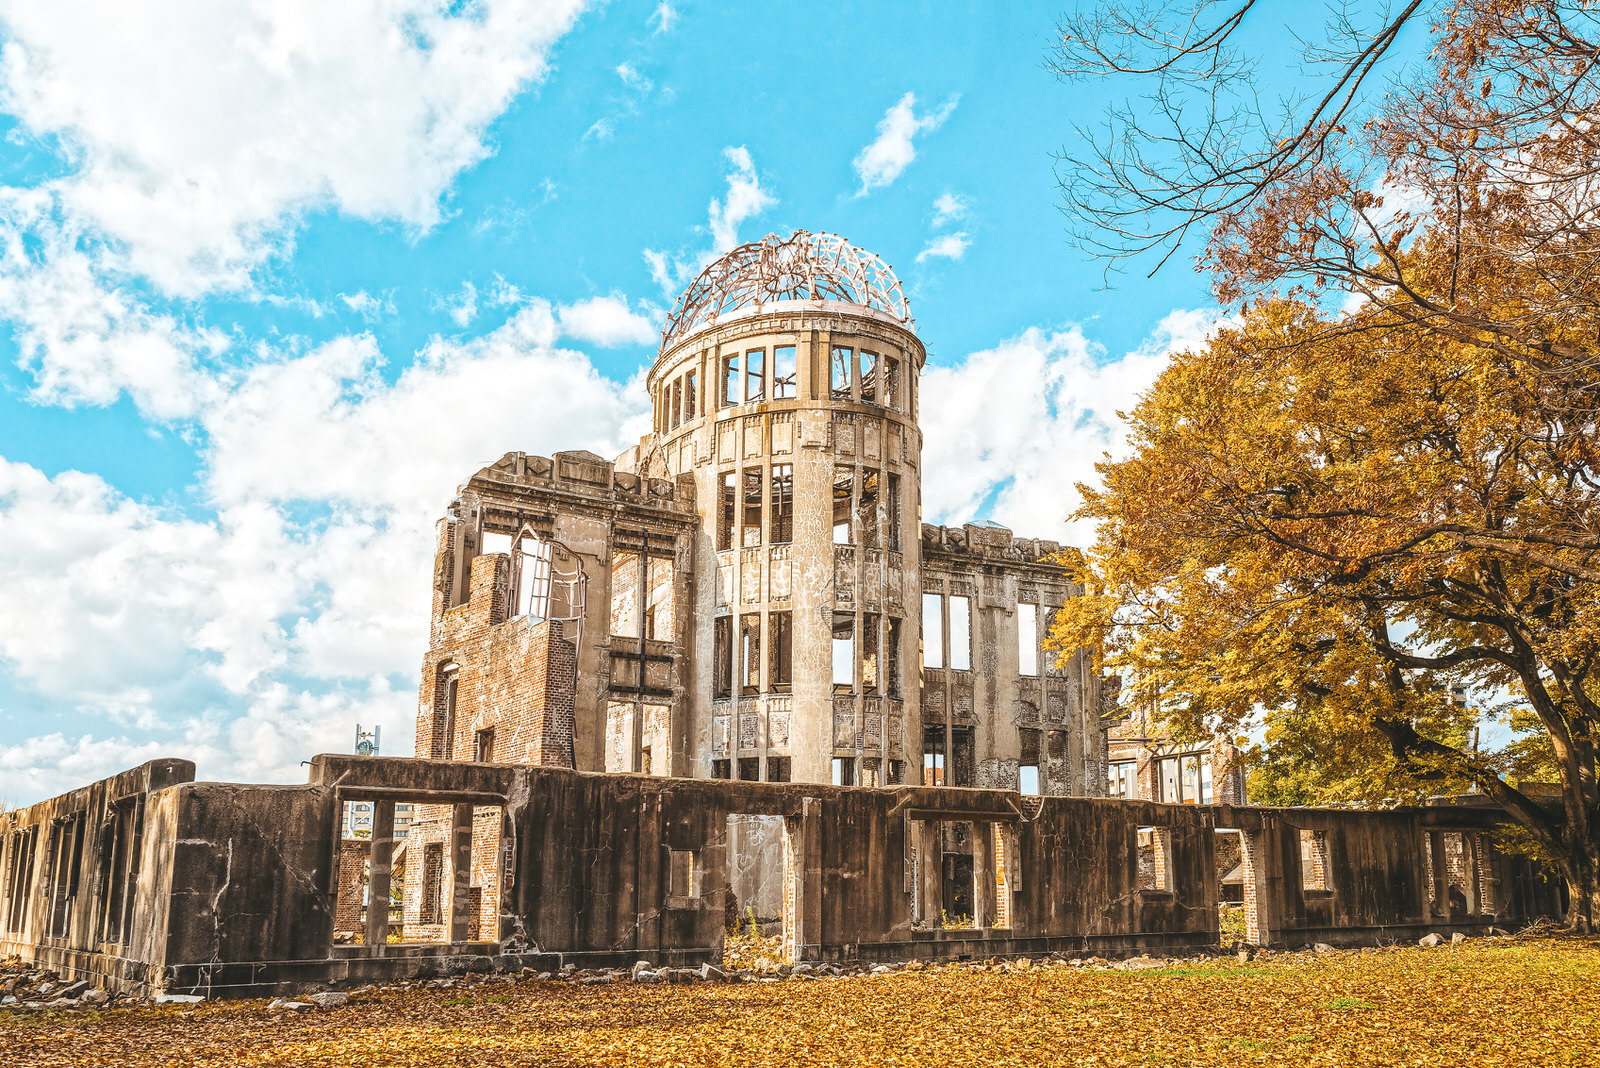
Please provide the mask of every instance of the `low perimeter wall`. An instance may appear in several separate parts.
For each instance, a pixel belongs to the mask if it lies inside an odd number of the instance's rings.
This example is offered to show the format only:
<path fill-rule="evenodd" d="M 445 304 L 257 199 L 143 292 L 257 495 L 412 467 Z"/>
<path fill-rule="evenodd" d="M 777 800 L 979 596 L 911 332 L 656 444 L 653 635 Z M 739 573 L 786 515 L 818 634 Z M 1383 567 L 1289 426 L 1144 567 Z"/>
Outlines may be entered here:
<path fill-rule="evenodd" d="M 860 788 L 582 773 L 556 768 L 318 756 L 303 787 L 195 783 L 189 761 L 160 760 L 0 818 L 0 955 L 18 954 L 62 973 L 136 991 L 251 997 L 318 985 L 499 968 L 701 963 L 720 960 L 732 892 L 729 817 L 780 818 L 784 956 L 788 962 L 1186 951 L 1218 945 L 1221 881 L 1242 882 L 1248 940 L 1258 944 L 1372 943 L 1513 924 L 1561 913 L 1560 887 L 1528 860 L 1494 848 L 1495 811 L 1454 805 L 1376 812 L 1172 805 L 943 787 Z M 434 912 L 426 941 L 401 941 L 388 908 L 361 908 L 352 892 L 385 903 L 428 821 L 445 828 L 427 865 L 411 857 L 404 915 Z M 340 839 L 344 804 L 373 802 L 373 836 L 356 850 Z M 398 844 L 391 834 L 396 803 L 416 805 L 411 842 Z"/>

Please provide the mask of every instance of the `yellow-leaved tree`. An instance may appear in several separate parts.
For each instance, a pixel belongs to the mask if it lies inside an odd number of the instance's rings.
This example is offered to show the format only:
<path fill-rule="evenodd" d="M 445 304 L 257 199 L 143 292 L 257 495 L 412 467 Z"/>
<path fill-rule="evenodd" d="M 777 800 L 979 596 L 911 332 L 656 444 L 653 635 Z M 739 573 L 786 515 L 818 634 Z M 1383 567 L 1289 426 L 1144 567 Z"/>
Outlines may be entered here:
<path fill-rule="evenodd" d="M 1202 259 L 1232 320 L 1200 350 L 1179 355 L 1129 416 L 1131 457 L 1105 463 L 1079 514 L 1100 524 L 1083 566 L 1088 595 L 1060 614 L 1053 639 L 1066 649 L 1087 643 L 1181 734 L 1236 732 L 1263 721 L 1280 788 L 1360 800 L 1472 783 L 1508 813 L 1568 883 L 1571 924 L 1592 931 L 1600 921 L 1600 455 L 1600 23 L 1590 3 L 1483 0 L 1408 5 L 1366 33 L 1342 22 L 1318 57 L 1346 73 L 1338 88 L 1252 134 L 1215 103 L 1252 70 L 1230 44 L 1257 6 L 1242 0 L 1157 8 L 1109 4 L 1063 28 L 1059 69 L 1157 80 L 1152 118 L 1172 131 L 1127 130 L 1065 181 L 1070 209 L 1118 255 L 1178 246 L 1193 227 L 1207 235 Z M 1486 750 L 1470 742 L 1471 714 L 1448 699 L 1455 684 L 1502 696 L 1515 711 L 1516 741 Z M 1354 89 L 1407 28 L 1428 31 L 1432 49 L 1363 114 Z M 1540 778 L 1557 787 L 1548 799 L 1526 784 Z"/>

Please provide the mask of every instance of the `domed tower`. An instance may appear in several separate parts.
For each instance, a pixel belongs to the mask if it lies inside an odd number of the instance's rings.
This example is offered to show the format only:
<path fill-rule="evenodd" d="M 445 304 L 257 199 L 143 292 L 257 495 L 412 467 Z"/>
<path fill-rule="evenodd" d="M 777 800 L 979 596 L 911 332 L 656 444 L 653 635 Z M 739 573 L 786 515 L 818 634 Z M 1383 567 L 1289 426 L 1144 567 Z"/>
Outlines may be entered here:
<path fill-rule="evenodd" d="M 917 419 L 919 377 L 926 358 L 898 280 L 883 261 L 834 235 L 800 232 L 740 246 L 705 269 L 683 293 L 667 321 L 657 359 L 648 377 L 655 429 L 650 466 L 672 476 L 692 475 L 702 522 L 694 553 L 689 644 L 696 652 L 685 682 L 688 775 L 757 780 L 879 785 L 918 781 L 919 738 L 920 434 Z"/>

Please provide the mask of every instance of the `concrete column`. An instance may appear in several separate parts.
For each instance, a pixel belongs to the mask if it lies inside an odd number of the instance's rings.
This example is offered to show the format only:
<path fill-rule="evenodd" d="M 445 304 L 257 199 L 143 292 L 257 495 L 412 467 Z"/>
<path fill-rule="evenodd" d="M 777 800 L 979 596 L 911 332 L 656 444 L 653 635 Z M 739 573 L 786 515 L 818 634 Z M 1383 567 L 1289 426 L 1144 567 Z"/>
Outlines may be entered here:
<path fill-rule="evenodd" d="M 1443 834 L 1438 831 L 1428 831 L 1430 850 L 1433 893 L 1428 920 L 1438 916 L 1448 920 L 1450 915 Z"/>
<path fill-rule="evenodd" d="M 369 869 L 368 900 L 364 939 L 366 946 L 386 946 L 389 927 L 389 900 L 391 891 L 393 834 L 395 802 L 391 800 L 381 800 L 374 803 Z"/>
<path fill-rule="evenodd" d="M 986 822 L 974 823 L 973 865 L 974 893 L 974 927 L 980 930 L 993 927 L 997 909 L 995 875 L 993 869 L 994 847 L 994 825 Z"/>
<path fill-rule="evenodd" d="M 473 806 L 469 804 L 452 805 L 452 824 L 450 844 L 451 871 L 452 875 L 448 940 L 453 943 L 468 941 L 471 936 L 470 886 L 471 876 L 473 821 Z"/>
<path fill-rule="evenodd" d="M 943 840 L 942 824 L 934 820 L 918 821 L 918 855 L 919 901 L 921 908 L 921 922 L 927 926 L 938 926 L 942 908 Z"/>

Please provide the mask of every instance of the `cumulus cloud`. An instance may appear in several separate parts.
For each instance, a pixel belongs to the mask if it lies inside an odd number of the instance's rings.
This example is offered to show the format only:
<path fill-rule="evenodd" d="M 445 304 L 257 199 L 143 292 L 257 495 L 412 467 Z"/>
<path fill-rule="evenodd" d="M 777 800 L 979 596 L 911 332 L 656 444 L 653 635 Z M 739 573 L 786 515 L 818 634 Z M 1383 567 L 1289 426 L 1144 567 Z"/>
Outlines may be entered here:
<path fill-rule="evenodd" d="M 929 366 L 922 376 L 921 412 L 924 435 L 924 514 L 929 522 L 960 523 L 984 513 L 1022 535 L 1088 543 L 1093 532 L 1081 525 L 1065 525 L 1078 500 L 1074 483 L 1095 483 L 1094 464 L 1106 454 L 1121 455 L 1125 447 L 1125 425 L 1116 412 L 1130 410 L 1165 366 L 1171 353 L 1197 346 L 1218 320 L 1213 312 L 1177 310 L 1166 316 L 1143 346 L 1112 360 L 1076 326 L 1054 332 L 1032 328 L 994 348 L 974 353 L 956 367 Z"/>
<path fill-rule="evenodd" d="M 3 16 L 7 40 L 0 62 L 0 102 L 35 135 L 60 138 L 75 166 L 47 188 L 66 216 L 107 239 L 107 259 L 170 293 L 192 294 L 219 287 L 248 288 L 250 271 L 287 240 L 300 213 L 325 206 L 359 218 L 430 226 L 440 218 L 440 199 L 455 176 L 488 154 L 484 131 L 519 91 L 546 74 L 550 47 L 572 25 L 582 0 L 530 4 L 498 0 L 459 6 L 419 0 L 382 4 L 329 4 L 305 0 L 230 6 L 199 0 L 174 0 L 144 5 L 132 20 L 111 0 L 10 5 Z"/>
<path fill-rule="evenodd" d="M 622 295 L 614 293 L 607 296 L 590 298 L 559 307 L 557 317 L 561 336 L 606 347 L 629 344 L 648 345 L 658 340 L 657 327 L 647 315 L 632 310 Z"/>
<path fill-rule="evenodd" d="M 970 242 L 965 231 L 935 236 L 917 256 L 916 261 L 920 263 L 932 258 L 947 258 L 953 260 L 959 260 L 963 258 Z"/>
<path fill-rule="evenodd" d="M 778 203 L 777 199 L 761 182 L 748 149 L 744 146 L 731 146 L 724 149 L 724 157 L 731 167 L 725 175 L 726 189 L 722 198 L 713 198 L 709 203 L 706 231 L 711 235 L 711 247 L 696 253 L 670 253 L 653 249 L 644 249 L 643 254 L 655 282 L 669 301 L 675 300 L 684 286 L 707 265 L 739 244 L 739 229 L 745 222 Z"/>
<path fill-rule="evenodd" d="M 917 99 L 913 92 L 908 92 L 887 110 L 877 126 L 877 137 L 858 154 L 852 165 L 862 184 L 856 196 L 864 196 L 872 190 L 892 184 L 916 157 L 914 139 L 941 126 L 955 110 L 959 97 L 953 96 L 936 110 L 919 116 L 915 110 Z"/>
<path fill-rule="evenodd" d="M 936 199 L 934 203 L 934 216 L 931 224 L 933 228 L 937 229 L 966 216 L 969 206 L 965 198 L 957 194 L 946 192 Z"/>
<path fill-rule="evenodd" d="M 679 13 L 668 0 L 660 0 L 649 20 L 655 34 L 662 34 L 669 33 L 678 21 Z"/>

